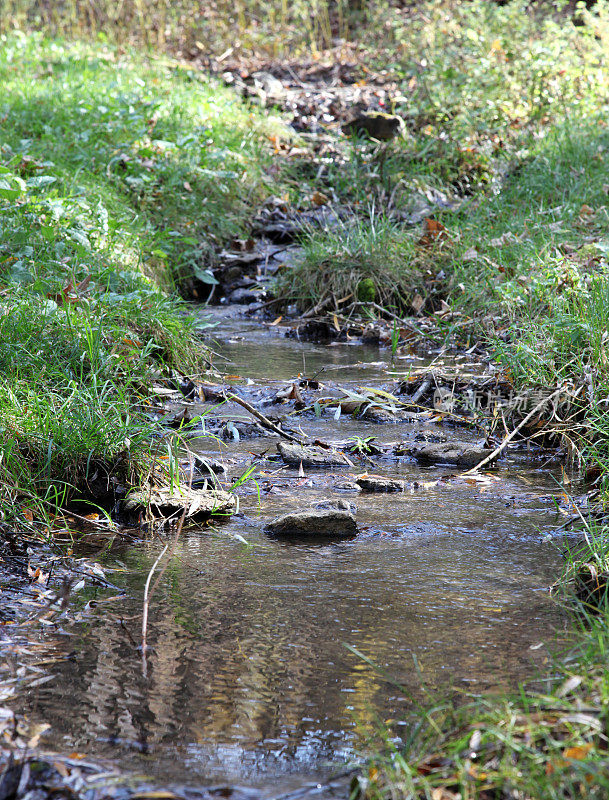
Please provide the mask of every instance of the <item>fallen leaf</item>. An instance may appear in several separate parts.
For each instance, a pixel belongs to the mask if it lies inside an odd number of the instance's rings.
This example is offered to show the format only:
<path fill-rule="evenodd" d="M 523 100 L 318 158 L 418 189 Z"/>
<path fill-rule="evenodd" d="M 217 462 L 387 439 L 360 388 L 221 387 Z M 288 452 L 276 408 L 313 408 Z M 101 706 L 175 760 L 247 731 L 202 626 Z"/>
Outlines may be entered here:
<path fill-rule="evenodd" d="M 327 204 L 329 202 L 329 198 L 323 193 L 316 190 L 311 196 L 311 200 L 315 205 L 320 206 Z"/>
<path fill-rule="evenodd" d="M 569 694 L 582 683 L 583 679 L 581 676 L 576 676 L 576 675 L 568 678 L 561 686 L 556 693 L 557 697 L 564 697 Z"/>
<path fill-rule="evenodd" d="M 61 761 L 55 761 L 52 765 L 55 770 L 64 778 L 68 778 L 70 773 L 66 766 Z"/>
<path fill-rule="evenodd" d="M 503 233 L 500 237 L 497 237 L 490 240 L 490 245 L 493 247 L 502 247 L 507 244 L 513 243 L 519 241 L 519 237 L 512 233 L 508 231 Z"/>
<path fill-rule="evenodd" d="M 437 242 L 441 239 L 446 238 L 448 234 L 444 225 L 434 218 L 429 217 L 425 219 L 425 232 L 418 242 L 419 245 L 424 246 L 430 246 Z"/>
<path fill-rule="evenodd" d="M 420 313 L 425 303 L 424 299 L 421 295 L 417 293 L 410 304 L 416 313 Z"/>
<path fill-rule="evenodd" d="M 569 747 L 564 750 L 563 755 L 566 758 L 574 760 L 582 760 L 586 757 L 593 747 L 593 743 L 588 743 L 583 745 L 577 746 Z"/>
<path fill-rule="evenodd" d="M 28 747 L 32 748 L 32 749 L 37 747 L 40 737 L 44 732 L 50 729 L 50 724 L 46 723 L 41 723 L 31 726 L 29 731 L 30 737 L 28 741 Z"/>

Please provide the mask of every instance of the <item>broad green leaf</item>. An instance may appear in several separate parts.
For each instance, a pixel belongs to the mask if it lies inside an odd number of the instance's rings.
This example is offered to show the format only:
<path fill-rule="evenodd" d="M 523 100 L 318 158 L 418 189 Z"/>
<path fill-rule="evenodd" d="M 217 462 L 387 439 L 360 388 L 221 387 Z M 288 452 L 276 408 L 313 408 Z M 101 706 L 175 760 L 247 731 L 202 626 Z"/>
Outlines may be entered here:
<path fill-rule="evenodd" d="M 35 176 L 28 179 L 27 178 L 26 185 L 29 188 L 42 188 L 50 185 L 56 182 L 57 178 L 53 176 L 45 175 L 41 175 L 39 176 Z"/>
<path fill-rule="evenodd" d="M 11 174 L 10 176 L 0 179 L 0 197 L 8 200 L 12 200 L 16 199 L 24 193 L 26 188 L 25 182 L 20 178 Z"/>
<path fill-rule="evenodd" d="M 210 285 L 217 285 L 219 281 L 215 278 L 210 270 L 202 269 L 201 267 L 193 266 L 193 271 L 196 277 L 204 283 Z"/>

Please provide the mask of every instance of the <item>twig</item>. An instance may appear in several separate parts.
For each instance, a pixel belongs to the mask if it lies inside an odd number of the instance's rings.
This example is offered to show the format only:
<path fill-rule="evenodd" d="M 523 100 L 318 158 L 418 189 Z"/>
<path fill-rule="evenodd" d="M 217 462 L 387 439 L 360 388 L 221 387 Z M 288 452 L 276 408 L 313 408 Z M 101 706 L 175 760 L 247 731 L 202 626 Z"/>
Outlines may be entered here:
<path fill-rule="evenodd" d="M 233 394 L 224 393 L 225 400 L 231 400 L 240 405 L 261 422 L 264 427 L 276 433 L 280 436 L 288 440 L 299 444 L 303 444 L 302 440 L 292 435 L 287 433 L 273 423 L 260 412 L 243 399 Z"/>
<path fill-rule="evenodd" d="M 437 339 L 433 334 L 425 332 L 411 322 L 406 321 L 405 319 L 386 309 L 374 302 L 368 303 L 360 303 L 360 305 L 370 305 L 378 311 L 386 315 L 395 320 L 419 335 L 423 337 L 432 339 L 437 344 Z"/>
<path fill-rule="evenodd" d="M 301 315 L 300 319 L 305 319 L 313 316 L 323 309 L 327 305 L 331 302 L 333 295 L 330 293 L 325 293 L 317 304 L 312 308 L 305 312 Z"/>
<path fill-rule="evenodd" d="M 147 677 L 147 663 L 146 659 L 147 641 L 147 629 L 149 602 L 148 592 L 151 579 L 159 563 L 169 547 L 168 543 L 163 549 L 152 566 L 148 574 L 145 586 L 143 606 L 142 623 L 142 672 L 144 677 Z"/>
<path fill-rule="evenodd" d="M 143 677 L 147 678 L 147 659 L 146 655 L 147 649 L 147 631 L 149 604 L 150 598 L 154 593 L 160 579 L 166 568 L 166 563 L 153 587 L 153 591 L 149 594 L 150 583 L 158 565 L 170 546 L 168 543 L 163 549 L 152 566 L 148 574 L 145 586 L 142 619 L 142 669 Z M 185 506 L 176 529 L 176 533 L 171 544 L 171 553 L 174 550 L 182 530 L 187 511 Z"/>
<path fill-rule="evenodd" d="M 499 456 L 509 443 L 516 435 L 536 413 L 560 394 L 564 390 L 561 387 L 549 396 L 541 400 L 532 410 L 516 427 L 512 432 L 505 437 L 501 443 L 490 455 L 486 457 L 475 466 L 461 474 L 466 475 L 478 472 L 480 468 L 493 461 Z"/>
<path fill-rule="evenodd" d="M 266 307 L 270 306 L 276 303 L 282 302 L 288 299 L 288 296 L 282 295 L 261 303 L 256 304 L 256 308 L 252 308 L 251 314 L 261 310 Z"/>

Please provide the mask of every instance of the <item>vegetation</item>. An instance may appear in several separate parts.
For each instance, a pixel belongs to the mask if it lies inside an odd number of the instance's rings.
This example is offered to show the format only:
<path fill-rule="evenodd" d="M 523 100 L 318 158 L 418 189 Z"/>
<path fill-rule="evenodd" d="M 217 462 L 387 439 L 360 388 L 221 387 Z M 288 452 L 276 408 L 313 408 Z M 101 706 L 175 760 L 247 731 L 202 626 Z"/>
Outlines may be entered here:
<path fill-rule="evenodd" d="M 407 134 L 386 144 L 354 139 L 316 184 L 306 163 L 294 165 L 293 179 L 300 191 L 333 193 L 355 216 L 324 235 L 314 231 L 305 237 L 301 263 L 283 276 L 282 292 L 308 309 L 327 297 L 361 299 L 361 294 L 401 314 L 428 316 L 440 310 L 446 334 L 458 329 L 467 342 L 483 339 L 504 366 L 516 389 L 588 386 L 582 415 L 574 407 L 567 438 L 573 451 L 609 474 L 605 401 L 609 388 L 605 350 L 607 309 L 607 197 L 606 160 L 609 141 L 605 123 L 609 97 L 603 75 L 609 38 L 609 4 L 597 3 L 594 11 L 579 10 L 581 26 L 555 11 L 533 13 L 527 3 L 453 3 L 437 0 L 416 11 L 377 8 L 376 29 L 384 31 L 379 54 L 370 55 L 373 65 L 389 67 L 403 95 L 396 98 L 393 109 L 407 121 Z M 426 217 L 423 230 L 411 220 Z"/>
<path fill-rule="evenodd" d="M 0 493 L 5 514 L 20 513 L 15 501 L 41 504 L 38 511 L 59 506 L 75 495 L 95 498 L 92 483 L 136 482 L 147 466 L 153 431 L 150 421 L 140 410 L 154 377 L 177 369 L 181 374 L 199 374 L 206 366 L 205 352 L 197 337 L 197 321 L 182 302 L 166 292 L 187 284 L 208 292 L 213 279 L 208 268 L 213 248 L 242 231 L 253 201 L 264 193 L 265 135 L 273 125 L 245 108 L 235 96 L 175 65 L 116 55 L 115 51 L 17 34 L 3 37 L 0 55 L 0 81 L 5 89 L 0 108 L 0 418 L 4 433 L 0 446 Z"/>

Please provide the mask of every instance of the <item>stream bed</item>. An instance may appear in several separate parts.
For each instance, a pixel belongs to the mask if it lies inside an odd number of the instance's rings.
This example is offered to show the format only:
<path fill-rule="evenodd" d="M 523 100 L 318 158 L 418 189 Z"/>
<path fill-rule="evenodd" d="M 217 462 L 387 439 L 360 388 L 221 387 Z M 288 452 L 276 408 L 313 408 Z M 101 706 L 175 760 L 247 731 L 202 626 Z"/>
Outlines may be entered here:
<path fill-rule="evenodd" d="M 245 484 L 238 512 L 229 522 L 185 531 L 151 601 L 149 627 L 148 677 L 142 675 L 140 640 L 143 587 L 149 570 L 165 544 L 159 536 L 95 553 L 124 594 L 112 602 L 100 591 L 98 605 L 83 620 L 50 627 L 39 635 L 54 653 L 53 679 L 21 697 L 22 710 L 52 725 L 44 746 L 107 758 L 124 769 L 173 785 L 248 787 L 255 797 L 274 798 L 324 782 L 355 758 L 360 742 L 383 720 L 398 740 L 404 729 L 400 721 L 426 692 L 451 691 L 455 697 L 513 686 L 549 669 L 549 653 L 563 643 L 567 628 L 564 614 L 547 593 L 561 567 L 561 556 L 550 535 L 564 520 L 554 504 L 560 467 L 539 467 L 519 455 L 506 457 L 485 481 L 458 480 L 454 466 L 423 467 L 406 458 L 376 462 L 372 471 L 423 485 L 423 490 L 396 494 L 355 494 L 343 489 L 355 470 L 349 467 L 303 472 L 264 460 L 277 439 L 261 437 L 230 442 L 204 438 L 190 445 L 198 452 L 226 462 L 229 477 L 239 475 L 258 456 L 257 485 Z M 240 317 L 234 309 L 215 311 L 219 326 L 210 336 L 219 358 L 214 362 L 255 397 L 258 389 L 279 388 L 301 373 L 344 386 L 385 386 L 390 373 L 428 362 L 414 355 L 390 366 L 388 352 L 359 344 L 318 345 L 287 338 L 282 330 Z M 276 515 L 340 497 L 356 503 L 359 534 L 351 541 L 306 543 L 270 539 L 263 525 Z M 323 440 L 374 436 L 381 443 L 422 433 L 417 425 L 380 424 L 328 414 L 294 419 L 302 432 Z M 226 405 L 218 413 L 248 419 L 246 411 Z M 346 796 L 345 788 L 326 791 L 315 796 Z"/>

